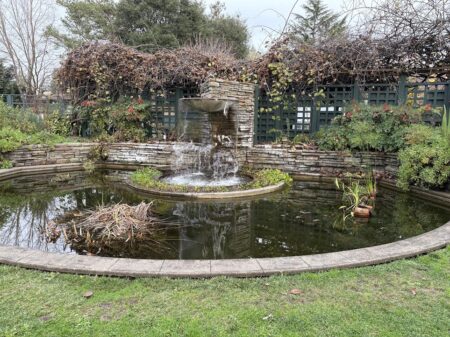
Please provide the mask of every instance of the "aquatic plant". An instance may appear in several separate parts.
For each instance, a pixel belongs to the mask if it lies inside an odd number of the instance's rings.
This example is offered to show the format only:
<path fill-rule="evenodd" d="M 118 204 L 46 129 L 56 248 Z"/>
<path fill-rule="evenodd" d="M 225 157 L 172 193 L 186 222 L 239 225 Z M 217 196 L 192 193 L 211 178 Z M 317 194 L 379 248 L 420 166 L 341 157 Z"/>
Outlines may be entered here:
<path fill-rule="evenodd" d="M 343 192 L 343 199 L 344 204 L 340 208 L 344 213 L 344 219 L 349 215 L 359 217 L 368 217 L 373 206 L 369 205 L 368 206 L 370 197 L 374 191 L 374 186 L 369 178 L 364 185 L 359 181 L 350 181 L 348 184 L 336 178 L 335 183 L 337 189 Z M 369 184 L 371 187 L 367 188 Z"/>

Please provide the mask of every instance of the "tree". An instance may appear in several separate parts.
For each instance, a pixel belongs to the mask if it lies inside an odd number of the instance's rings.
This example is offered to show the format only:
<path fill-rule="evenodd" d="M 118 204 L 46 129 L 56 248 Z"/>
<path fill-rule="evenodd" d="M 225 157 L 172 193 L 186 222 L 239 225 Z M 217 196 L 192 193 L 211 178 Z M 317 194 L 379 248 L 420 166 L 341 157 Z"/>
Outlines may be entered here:
<path fill-rule="evenodd" d="M 315 43 L 327 38 L 339 36 L 345 32 L 346 28 L 346 18 L 340 18 L 340 15 L 332 12 L 327 7 L 321 0 L 309 0 L 302 7 L 304 11 L 304 15 L 298 14 L 294 14 L 294 21 L 291 25 L 291 32 L 295 37 L 299 37 L 302 41 L 310 43 Z"/>
<path fill-rule="evenodd" d="M 87 0 L 83 1 L 75 0 L 57 0 L 57 4 L 65 8 L 66 13 L 66 17 L 61 20 L 64 33 L 52 26 L 47 31 L 48 36 L 50 36 L 61 46 L 72 49 L 83 43 L 94 40 L 108 40 L 113 42 L 118 41 L 118 36 L 116 35 L 114 21 L 116 17 L 117 9 L 114 0 Z"/>
<path fill-rule="evenodd" d="M 211 13 L 203 33 L 204 36 L 217 39 L 225 43 L 238 58 L 244 58 L 249 52 L 248 42 L 250 36 L 245 22 L 238 16 L 225 15 L 225 5 L 219 1 L 218 1 L 210 6 L 210 11 Z"/>
<path fill-rule="evenodd" d="M 239 17 L 227 16 L 223 14 L 224 6 L 219 2 L 214 4 L 210 15 L 206 15 L 204 5 L 200 1 L 186 0 L 122 0 L 118 1 L 110 0 L 57 0 L 59 4 L 65 8 L 66 16 L 63 20 L 64 34 L 53 27 L 48 33 L 62 45 L 71 49 L 87 41 L 106 40 L 113 42 L 119 42 L 136 48 L 142 51 L 153 51 L 164 48 L 176 48 L 200 39 L 209 39 L 214 38 L 226 43 L 235 54 L 242 57 L 246 54 L 249 35 L 246 25 Z"/>
<path fill-rule="evenodd" d="M 14 79 L 13 70 L 11 66 L 5 66 L 4 62 L 0 59 L 0 95 L 5 94 L 15 94 L 19 93 L 16 85 Z"/>
<path fill-rule="evenodd" d="M 21 94 L 34 95 L 39 92 L 50 77 L 52 69 L 52 62 L 51 43 L 45 32 L 48 25 L 52 24 L 53 20 L 53 11 L 50 3 L 45 0 L 0 0 L 0 53 L 12 66 L 13 74 Z"/>
<path fill-rule="evenodd" d="M 187 0 L 123 0 L 118 3 L 115 23 L 117 28 L 118 35 L 123 43 L 130 46 L 137 47 L 143 51 L 150 51 L 164 47 L 169 48 L 179 47 L 201 33 L 201 29 L 205 24 L 205 18 L 201 4 Z"/>

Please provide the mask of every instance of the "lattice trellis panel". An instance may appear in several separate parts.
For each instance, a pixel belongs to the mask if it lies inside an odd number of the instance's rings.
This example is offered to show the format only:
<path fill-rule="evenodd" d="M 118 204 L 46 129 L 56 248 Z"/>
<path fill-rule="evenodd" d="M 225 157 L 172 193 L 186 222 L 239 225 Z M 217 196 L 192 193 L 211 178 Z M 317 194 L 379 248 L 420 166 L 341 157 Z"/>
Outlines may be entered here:
<path fill-rule="evenodd" d="M 293 136 L 298 133 L 311 133 L 330 123 L 336 116 L 342 114 L 343 108 L 353 100 L 372 105 L 381 105 L 385 104 L 396 105 L 405 103 L 414 107 L 420 107 L 428 104 L 434 107 L 441 107 L 445 105 L 450 111 L 450 83 L 407 83 L 402 79 L 399 83 L 387 84 L 341 85 L 331 85 L 317 88 L 316 93 L 321 93 L 312 98 L 302 93 L 296 93 L 296 101 L 292 104 L 288 104 L 288 108 L 277 109 L 273 108 L 267 96 L 259 96 L 259 107 L 265 110 L 263 113 L 259 112 L 256 119 L 256 142 L 266 142 L 275 140 L 276 135 Z M 435 125 L 440 123 L 440 116 L 432 113 L 425 113 L 424 118 L 425 122 Z"/>
<path fill-rule="evenodd" d="M 315 123 L 313 131 L 317 131 L 322 127 L 330 124 L 333 119 L 337 116 L 342 114 L 343 108 L 353 100 L 355 96 L 354 90 L 354 86 L 350 85 L 345 86 L 343 85 L 334 85 L 321 88 L 323 94 L 318 96 L 316 99 L 315 110 Z"/>
<path fill-rule="evenodd" d="M 163 93 L 156 93 L 149 96 L 150 107 L 149 110 L 149 118 L 147 130 L 146 129 L 148 136 L 156 138 L 162 138 L 165 133 L 166 137 L 175 132 L 178 112 L 178 103 L 179 99 L 184 98 L 195 97 L 199 94 L 198 90 L 190 89 L 174 89 L 166 91 Z"/>
<path fill-rule="evenodd" d="M 364 102 L 371 105 L 381 105 L 385 104 L 394 105 L 398 104 L 399 100 L 399 86 L 396 84 L 367 84 L 359 87 L 359 95 L 360 93 L 359 101 Z"/>

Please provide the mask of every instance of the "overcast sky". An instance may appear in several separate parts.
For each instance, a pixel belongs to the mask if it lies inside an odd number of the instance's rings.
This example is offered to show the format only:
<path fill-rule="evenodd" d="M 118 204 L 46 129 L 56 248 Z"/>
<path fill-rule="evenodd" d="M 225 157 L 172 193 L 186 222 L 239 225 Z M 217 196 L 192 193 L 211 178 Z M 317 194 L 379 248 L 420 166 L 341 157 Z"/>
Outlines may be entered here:
<path fill-rule="evenodd" d="M 281 16 L 287 17 L 296 0 L 280 0 L 276 1 L 272 0 L 221 0 L 225 3 L 227 12 L 234 15 L 239 14 L 246 22 L 252 36 L 251 45 L 259 50 L 264 49 L 264 41 L 268 36 L 270 29 L 261 28 L 267 26 L 275 30 L 281 30 L 284 25 L 284 18 Z M 331 9 L 338 12 L 342 10 L 344 0 L 324 0 L 324 3 Z M 300 0 L 293 12 L 301 13 L 301 7 L 307 0 Z M 207 6 L 218 0 L 202 0 Z"/>

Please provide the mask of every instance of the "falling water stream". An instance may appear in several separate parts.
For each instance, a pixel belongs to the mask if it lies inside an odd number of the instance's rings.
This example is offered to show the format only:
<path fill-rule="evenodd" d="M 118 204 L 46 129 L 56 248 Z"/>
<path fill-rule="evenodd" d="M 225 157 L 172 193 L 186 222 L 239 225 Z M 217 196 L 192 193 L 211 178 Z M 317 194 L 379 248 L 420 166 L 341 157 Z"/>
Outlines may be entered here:
<path fill-rule="evenodd" d="M 180 114 L 181 118 L 178 122 L 179 143 L 173 145 L 175 159 L 171 167 L 173 174 L 164 178 L 166 182 L 179 185 L 200 186 L 232 186 L 240 184 L 249 179 L 238 175 L 239 169 L 236 147 L 237 122 L 235 116 L 231 111 L 234 105 L 228 101 L 196 98 L 198 99 L 180 99 Z"/>

